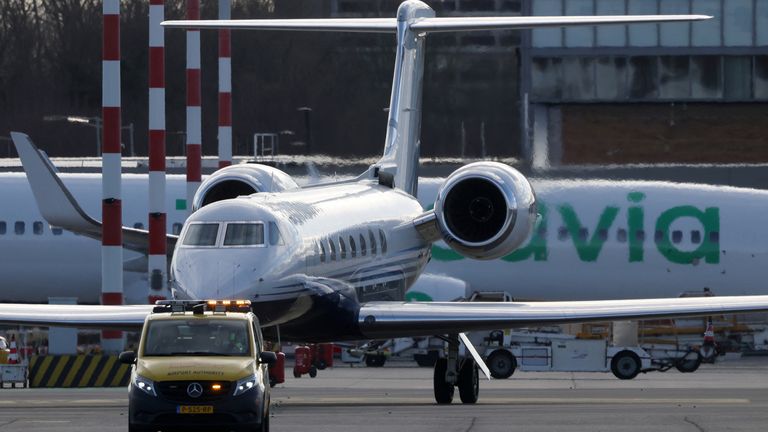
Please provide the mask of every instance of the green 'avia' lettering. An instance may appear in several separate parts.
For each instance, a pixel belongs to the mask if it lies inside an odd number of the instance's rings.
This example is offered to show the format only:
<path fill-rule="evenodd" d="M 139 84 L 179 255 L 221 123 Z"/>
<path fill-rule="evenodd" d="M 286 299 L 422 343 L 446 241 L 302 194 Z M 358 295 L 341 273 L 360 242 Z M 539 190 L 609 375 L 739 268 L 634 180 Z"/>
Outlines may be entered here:
<path fill-rule="evenodd" d="M 586 236 L 581 232 L 586 232 L 574 210 L 571 206 L 566 204 L 559 207 L 559 210 L 568 231 L 572 239 L 578 255 L 581 260 L 587 262 L 595 262 L 606 240 L 608 231 L 616 217 L 619 211 L 619 207 L 606 207 L 603 211 L 601 215 L 596 228 L 592 233 L 591 238 L 587 241 Z"/>
<path fill-rule="evenodd" d="M 563 204 L 557 207 L 559 214 L 580 259 L 584 262 L 596 262 L 606 242 L 610 237 L 618 242 L 627 244 L 629 262 L 643 262 L 646 238 L 654 238 L 657 250 L 668 261 L 678 264 L 690 264 L 702 261 L 711 264 L 719 264 L 719 252 L 720 220 L 718 207 L 709 207 L 703 210 L 689 205 L 669 208 L 657 217 L 654 232 L 645 228 L 645 210 L 642 204 L 646 197 L 644 192 L 630 192 L 626 197 L 629 204 L 626 213 L 626 225 L 614 227 L 619 210 L 617 206 L 608 206 L 604 208 L 594 229 L 585 227 L 582 223 L 575 210 L 570 204 Z M 540 202 L 539 207 L 540 217 L 529 242 L 525 246 L 502 258 L 503 261 L 514 262 L 529 260 L 544 262 L 549 258 L 547 239 L 547 233 L 551 230 L 550 236 L 557 232 L 557 228 L 550 230 L 549 213 L 547 206 Z M 672 224 L 680 218 L 692 218 L 698 221 L 704 229 L 701 242 L 695 250 L 689 251 L 681 250 L 670 239 Z M 451 249 L 433 245 L 432 250 L 432 258 L 438 261 L 457 261 L 465 258 Z M 556 241 L 554 235 L 551 240 Z"/>
<path fill-rule="evenodd" d="M 710 207 L 702 211 L 692 206 L 681 206 L 668 209 L 660 215 L 656 223 L 656 231 L 662 233 L 661 237 L 656 243 L 657 248 L 661 254 L 671 262 L 681 264 L 691 264 L 702 258 L 709 264 L 719 264 L 719 231 L 720 221 L 718 208 Z M 692 251 L 682 251 L 676 248 L 670 240 L 670 226 L 676 220 L 684 217 L 690 217 L 698 220 L 704 228 L 704 238 L 698 248 Z"/>

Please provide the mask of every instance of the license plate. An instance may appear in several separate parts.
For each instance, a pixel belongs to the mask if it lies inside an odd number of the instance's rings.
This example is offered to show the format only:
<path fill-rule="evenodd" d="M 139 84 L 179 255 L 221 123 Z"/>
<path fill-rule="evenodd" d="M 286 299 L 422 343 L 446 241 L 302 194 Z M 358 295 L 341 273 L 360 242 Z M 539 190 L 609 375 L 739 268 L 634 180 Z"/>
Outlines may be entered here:
<path fill-rule="evenodd" d="M 177 413 L 182 414 L 213 414 L 213 406 L 204 406 L 177 406 Z"/>

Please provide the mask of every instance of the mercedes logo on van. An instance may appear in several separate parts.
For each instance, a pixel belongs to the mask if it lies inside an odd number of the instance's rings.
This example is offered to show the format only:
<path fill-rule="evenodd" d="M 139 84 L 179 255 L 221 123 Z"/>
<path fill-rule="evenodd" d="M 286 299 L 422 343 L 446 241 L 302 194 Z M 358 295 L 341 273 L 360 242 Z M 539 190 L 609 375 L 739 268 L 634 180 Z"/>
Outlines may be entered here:
<path fill-rule="evenodd" d="M 190 397 L 195 398 L 197 398 L 201 396 L 203 392 L 203 389 L 201 384 L 196 382 L 192 382 L 187 388 L 187 393 Z"/>

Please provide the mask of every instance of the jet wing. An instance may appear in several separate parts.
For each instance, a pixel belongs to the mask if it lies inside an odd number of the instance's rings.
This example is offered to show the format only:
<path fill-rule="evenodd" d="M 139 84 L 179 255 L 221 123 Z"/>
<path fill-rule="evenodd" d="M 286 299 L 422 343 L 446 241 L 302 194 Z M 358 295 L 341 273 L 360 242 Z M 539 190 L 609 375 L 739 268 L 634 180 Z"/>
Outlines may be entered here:
<path fill-rule="evenodd" d="M 653 299 L 588 301 L 538 302 L 372 302 L 361 305 L 358 320 L 360 331 L 369 339 L 385 339 L 395 337 L 436 335 L 481 330 L 489 330 L 530 326 L 602 321 L 668 318 L 768 311 L 768 296 L 734 296 L 728 297 L 673 298 Z"/>
<path fill-rule="evenodd" d="M 112 329 L 137 331 L 141 329 L 146 316 L 152 312 L 154 305 L 66 305 L 44 304 L 0 304 L 0 323 L 14 325 L 41 326 L 56 326 L 82 328 Z"/>
<path fill-rule="evenodd" d="M 83 210 L 58 176 L 55 169 L 49 159 L 40 152 L 27 135 L 16 132 L 10 132 L 39 208 L 43 216 L 49 224 L 89 237 L 100 240 L 102 236 L 102 223 L 89 215 Z M 122 227 L 124 247 L 147 255 L 149 246 L 149 231 L 127 227 Z M 167 234 L 166 238 L 167 246 L 167 255 L 172 255 L 178 236 Z"/>

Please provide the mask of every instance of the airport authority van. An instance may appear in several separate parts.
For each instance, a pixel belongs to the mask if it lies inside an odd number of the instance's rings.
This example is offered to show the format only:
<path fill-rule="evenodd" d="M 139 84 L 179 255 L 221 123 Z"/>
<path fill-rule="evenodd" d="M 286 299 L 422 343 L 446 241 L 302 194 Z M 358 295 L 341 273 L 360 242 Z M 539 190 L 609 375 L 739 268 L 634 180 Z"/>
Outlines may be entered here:
<path fill-rule="evenodd" d="M 119 361 L 133 365 L 129 389 L 129 432 L 195 428 L 254 431 L 268 431 L 270 402 L 268 366 L 276 362 L 276 354 L 263 350 L 263 341 L 258 320 L 250 311 L 250 301 L 220 301 L 161 301 L 146 319 L 137 352 L 130 351 L 121 353 Z"/>

